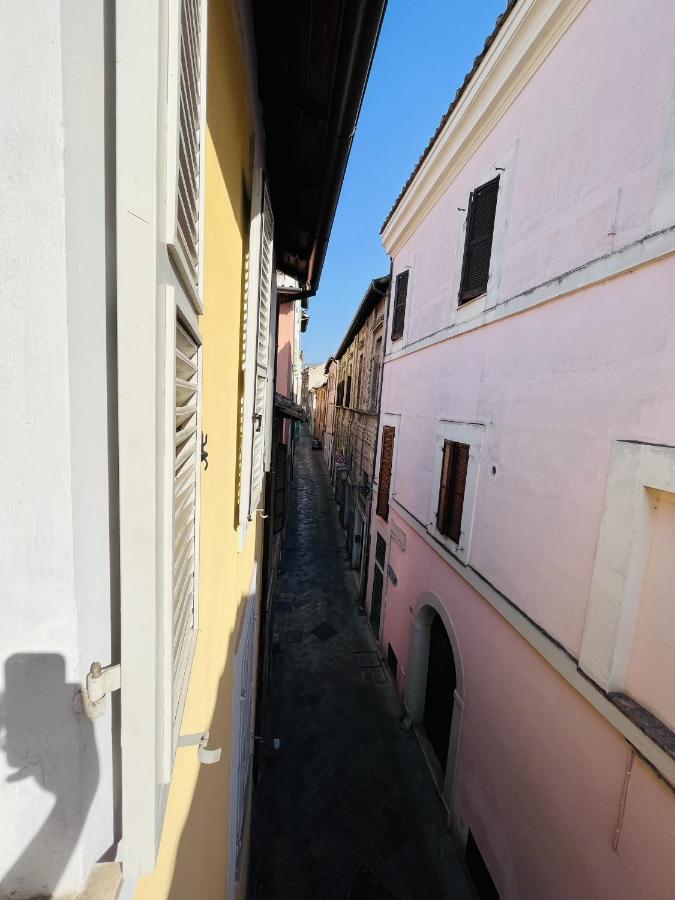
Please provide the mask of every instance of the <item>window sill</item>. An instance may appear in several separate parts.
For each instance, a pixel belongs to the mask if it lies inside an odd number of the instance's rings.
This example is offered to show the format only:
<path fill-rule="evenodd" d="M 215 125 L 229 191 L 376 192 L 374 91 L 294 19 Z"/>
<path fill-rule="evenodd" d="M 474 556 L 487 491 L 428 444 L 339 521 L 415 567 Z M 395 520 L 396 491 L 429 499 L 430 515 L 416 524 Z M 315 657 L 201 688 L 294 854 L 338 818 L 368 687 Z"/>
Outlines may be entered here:
<path fill-rule="evenodd" d="M 635 725 L 661 749 L 675 760 L 675 733 L 663 722 L 626 694 L 618 692 L 610 692 L 607 696 L 611 703 L 618 709 Z"/>

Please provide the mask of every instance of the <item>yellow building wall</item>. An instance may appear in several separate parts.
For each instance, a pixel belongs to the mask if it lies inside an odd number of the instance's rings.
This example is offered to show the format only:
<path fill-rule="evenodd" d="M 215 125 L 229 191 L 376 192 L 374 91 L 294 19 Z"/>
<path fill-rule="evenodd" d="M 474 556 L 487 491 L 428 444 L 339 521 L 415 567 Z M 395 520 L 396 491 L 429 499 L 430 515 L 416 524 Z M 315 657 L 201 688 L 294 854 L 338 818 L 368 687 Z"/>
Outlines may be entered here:
<path fill-rule="evenodd" d="M 203 341 L 203 431 L 208 434 L 208 471 L 202 468 L 199 585 L 199 630 L 181 733 L 210 731 L 209 747 L 222 747 L 221 762 L 210 766 L 199 765 L 196 747 L 177 750 L 158 859 L 154 872 L 140 880 L 135 895 L 138 900 L 204 900 L 225 898 L 228 879 L 233 665 L 244 608 L 262 538 L 257 519 L 250 523 L 244 547 L 240 550 L 237 501 L 240 431 L 241 363 L 243 290 L 248 239 L 252 126 L 246 92 L 246 77 L 231 0 L 209 0 L 205 216 L 205 309 L 200 325 Z"/>

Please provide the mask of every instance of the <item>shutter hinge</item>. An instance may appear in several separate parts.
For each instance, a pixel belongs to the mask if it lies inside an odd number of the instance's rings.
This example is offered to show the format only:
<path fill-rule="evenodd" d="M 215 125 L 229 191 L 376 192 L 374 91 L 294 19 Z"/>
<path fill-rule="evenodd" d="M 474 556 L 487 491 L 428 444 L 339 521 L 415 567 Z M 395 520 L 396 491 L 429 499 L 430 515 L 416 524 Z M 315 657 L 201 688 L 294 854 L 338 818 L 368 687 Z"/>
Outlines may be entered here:
<path fill-rule="evenodd" d="M 119 690 L 121 685 L 121 666 L 118 664 L 102 667 L 100 662 L 96 661 L 91 664 L 89 673 L 87 675 L 85 688 L 82 692 L 85 712 L 90 719 L 94 720 L 103 716 L 107 707 L 106 699 L 108 693 Z"/>

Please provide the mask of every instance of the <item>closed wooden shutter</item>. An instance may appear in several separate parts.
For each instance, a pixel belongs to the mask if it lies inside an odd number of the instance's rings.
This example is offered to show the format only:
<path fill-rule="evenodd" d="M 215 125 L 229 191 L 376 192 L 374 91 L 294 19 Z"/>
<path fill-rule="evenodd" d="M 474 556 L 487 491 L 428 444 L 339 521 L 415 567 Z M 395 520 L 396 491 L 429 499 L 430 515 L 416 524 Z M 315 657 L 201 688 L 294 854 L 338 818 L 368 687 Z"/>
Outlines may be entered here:
<path fill-rule="evenodd" d="M 384 569 L 386 557 L 386 541 L 378 531 L 377 535 L 376 546 L 376 560 L 380 565 Z"/>
<path fill-rule="evenodd" d="M 470 449 L 468 444 L 444 440 L 437 520 L 438 530 L 452 541 L 458 545 L 460 539 L 462 515 Z"/>
<path fill-rule="evenodd" d="M 198 428 L 199 414 L 199 396 L 198 345 L 185 328 L 177 320 L 175 348 L 175 432 L 173 522 L 173 615 L 172 648 L 173 704 L 175 716 L 184 687 L 183 682 L 187 674 L 190 645 L 190 633 L 195 623 L 195 585 L 197 522 L 196 517 L 200 448 Z"/>
<path fill-rule="evenodd" d="M 286 516 L 287 504 L 287 446 L 283 443 L 278 443 L 276 449 L 275 461 L 274 500 L 274 533 L 278 533 L 283 529 Z"/>
<path fill-rule="evenodd" d="M 383 593 L 384 579 L 383 572 L 376 563 L 374 567 L 371 597 L 371 606 L 369 619 L 374 632 L 379 639 L 379 634 Z"/>
<path fill-rule="evenodd" d="M 251 462 L 251 474 L 249 508 L 249 517 L 251 519 L 261 497 L 265 466 L 265 452 L 264 454 L 268 376 L 270 317 L 273 285 L 273 237 L 274 225 L 272 211 L 266 186 L 264 183 L 263 192 L 259 263 L 259 289 L 257 319 L 254 399 L 252 420 Z"/>
<path fill-rule="evenodd" d="M 376 512 L 380 516 L 387 521 L 388 518 L 390 489 L 394 450 L 395 428 L 391 426 L 384 426 L 382 433 L 382 446 L 380 464 L 380 469 L 378 483 L 378 492 Z"/>
<path fill-rule="evenodd" d="M 459 300 L 460 305 L 486 292 L 487 288 L 499 185 L 499 176 L 478 188 L 472 193 L 469 204 Z"/>
<path fill-rule="evenodd" d="M 178 97 L 178 182 L 176 188 L 176 242 L 180 250 L 181 260 L 191 287 L 197 292 L 199 283 L 199 199 L 201 144 L 203 137 L 200 126 L 202 102 L 201 91 L 201 66 L 202 50 L 201 43 L 202 3 L 198 0 L 181 0 L 180 35 L 180 69 Z"/>
<path fill-rule="evenodd" d="M 397 275 L 396 282 L 391 338 L 393 340 L 400 339 L 403 335 L 405 319 L 406 305 L 409 274 L 409 270 L 407 269 Z"/>

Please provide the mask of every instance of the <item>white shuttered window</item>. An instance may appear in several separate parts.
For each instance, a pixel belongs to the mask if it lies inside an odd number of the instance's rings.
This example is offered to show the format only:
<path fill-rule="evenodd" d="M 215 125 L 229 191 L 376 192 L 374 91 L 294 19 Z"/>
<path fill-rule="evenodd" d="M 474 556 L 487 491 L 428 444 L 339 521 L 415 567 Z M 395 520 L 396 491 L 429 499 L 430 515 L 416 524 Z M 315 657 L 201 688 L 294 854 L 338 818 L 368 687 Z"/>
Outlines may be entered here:
<path fill-rule="evenodd" d="M 263 182 L 259 258 L 259 281 L 255 359 L 255 371 L 253 415 L 253 431 L 251 445 L 251 464 L 249 518 L 252 518 L 260 500 L 264 476 L 265 458 L 266 405 L 268 380 L 271 376 L 269 370 L 269 347 L 274 267 L 273 248 L 274 220 L 266 186 Z"/>
<path fill-rule="evenodd" d="M 178 6 L 172 22 L 171 37 L 174 49 L 173 64 L 169 70 L 169 96 L 170 100 L 167 201 L 167 239 L 170 250 L 197 310 L 202 311 L 202 293 L 203 242 L 202 238 L 204 161 L 206 6 L 205 0 L 175 0 Z"/>
<path fill-rule="evenodd" d="M 172 716 L 175 721 L 181 707 L 185 690 L 196 625 L 196 591 L 198 548 L 197 522 L 200 454 L 200 356 L 199 345 L 177 318 L 175 328 L 175 444 L 173 457 L 172 622 L 171 646 Z"/>

